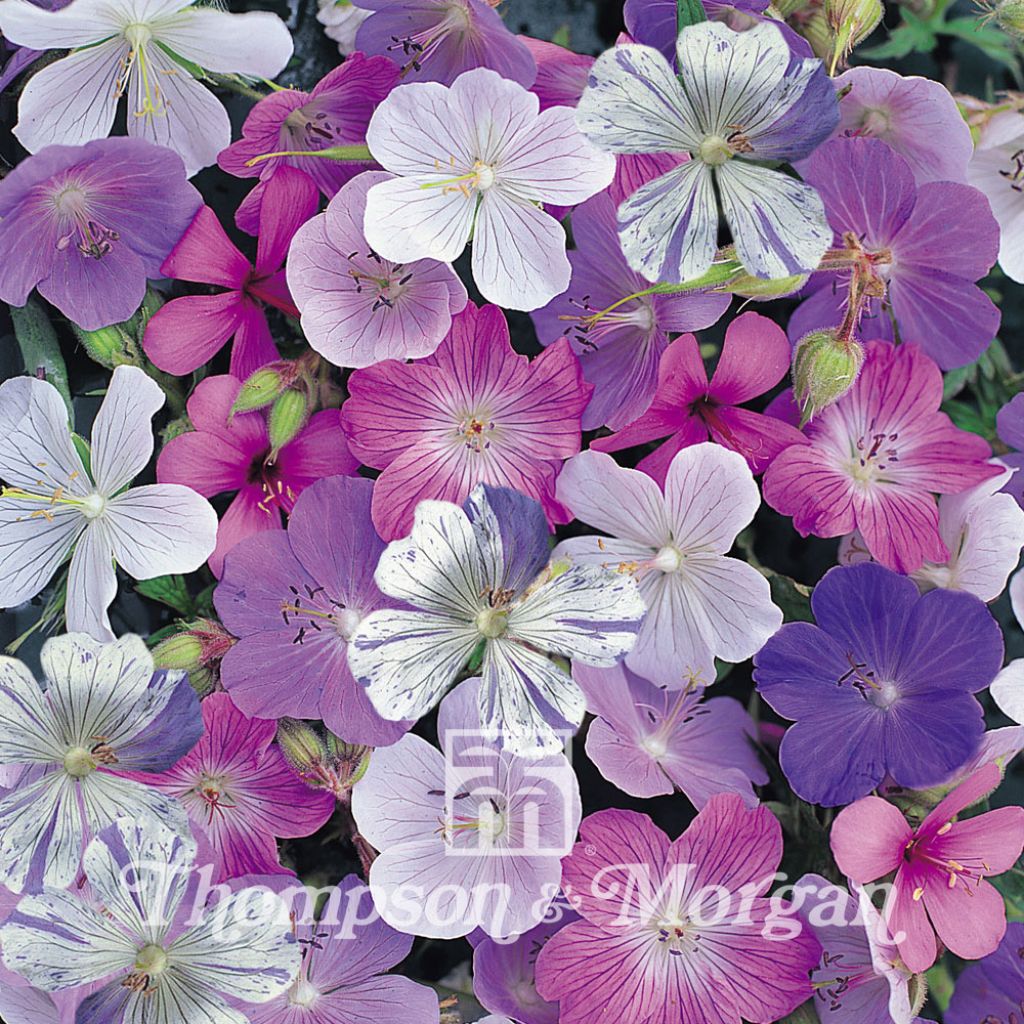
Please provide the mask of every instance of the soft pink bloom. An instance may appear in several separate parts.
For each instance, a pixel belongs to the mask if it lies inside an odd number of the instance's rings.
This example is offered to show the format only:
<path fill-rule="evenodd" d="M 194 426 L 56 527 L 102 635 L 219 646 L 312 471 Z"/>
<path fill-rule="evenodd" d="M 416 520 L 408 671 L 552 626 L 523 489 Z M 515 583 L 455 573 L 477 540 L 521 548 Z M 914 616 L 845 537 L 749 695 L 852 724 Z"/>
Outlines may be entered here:
<path fill-rule="evenodd" d="M 780 1019 L 812 995 L 808 974 L 818 961 L 821 946 L 806 927 L 795 936 L 772 933 L 769 919 L 775 909 L 766 897 L 783 854 L 780 824 L 764 806 L 749 810 L 737 794 L 714 795 L 685 832 L 673 842 L 644 814 L 611 809 L 589 816 L 580 827 L 580 841 L 563 861 L 563 889 L 584 920 L 571 923 L 551 937 L 538 956 L 536 975 L 537 990 L 545 999 L 560 1000 L 560 1024 L 591 1024 L 596 1020 L 657 1024 L 684 1021 L 705 1024 L 738 1024 L 742 1020 L 762 1024 Z"/>
<path fill-rule="evenodd" d="M 865 884 L 896 872 L 883 913 L 906 967 L 917 974 L 933 965 L 937 955 L 936 934 L 954 954 L 966 959 L 977 959 L 995 951 L 1006 930 L 1006 909 L 999 891 L 985 879 L 1011 869 L 1024 847 L 1024 807 L 1004 807 L 963 820 L 955 817 L 994 790 L 1001 780 L 998 767 L 992 763 L 971 776 L 946 796 L 914 832 L 897 807 L 878 797 L 868 796 L 845 808 L 833 822 L 831 847 L 841 870 L 855 883 Z"/>
<path fill-rule="evenodd" d="M 232 244 L 211 208 L 203 206 L 161 268 L 168 277 L 227 288 L 224 292 L 186 296 L 167 303 L 149 320 L 143 342 L 146 353 L 157 367 L 180 377 L 209 361 L 233 335 L 230 372 L 243 380 L 255 370 L 279 357 L 265 314 L 265 304 L 276 308 L 293 317 L 299 316 L 288 290 L 282 265 L 296 229 L 317 211 L 318 195 L 314 182 L 301 172 L 283 167 L 274 178 L 274 189 L 262 205 L 255 266 Z"/>
<path fill-rule="evenodd" d="M 764 500 L 779 512 L 793 516 L 794 526 L 802 536 L 837 537 L 858 530 L 874 559 L 902 573 L 914 572 L 926 561 L 944 564 L 951 556 L 941 535 L 935 495 L 963 491 L 1001 473 L 1001 467 L 987 463 L 992 451 L 981 437 L 958 429 L 939 409 L 943 393 L 942 376 L 936 364 L 914 344 L 893 345 L 880 341 L 867 342 L 865 362 L 855 385 L 844 397 L 818 414 L 806 428 L 806 443 L 792 445 L 776 457 L 764 477 Z"/>
<path fill-rule="evenodd" d="M 666 440 L 636 465 L 663 484 L 670 464 L 678 450 L 709 439 L 743 455 L 754 474 L 762 473 L 783 448 L 803 442 L 803 434 L 782 420 L 737 407 L 773 388 L 789 371 L 792 350 L 784 331 L 771 320 L 752 311 L 735 318 L 727 328 L 721 355 L 710 384 L 696 338 L 691 334 L 682 335 L 666 349 L 659 362 L 657 391 L 647 412 L 612 436 L 597 438 L 590 447 L 610 453 L 668 436 Z"/>
<path fill-rule="evenodd" d="M 568 521 L 568 515 L 554 498 L 554 484 L 563 460 L 580 451 L 580 417 L 592 390 L 583 380 L 581 368 L 566 339 L 548 348 L 532 362 L 512 349 L 507 323 L 500 308 L 470 304 L 453 318 L 451 332 L 432 355 L 412 365 L 391 360 L 352 373 L 348 383 L 351 398 L 342 406 L 342 423 L 353 453 L 367 465 L 383 470 L 373 490 L 373 522 L 384 539 L 400 538 L 410 531 L 416 505 L 426 498 L 462 503 L 478 483 L 511 488 L 541 502 L 551 523 Z"/>
<path fill-rule="evenodd" d="M 193 749 L 172 768 L 160 774 L 132 773 L 128 776 L 181 800 L 195 829 L 206 836 L 214 851 L 214 884 L 246 874 L 292 873 L 280 865 L 276 837 L 304 837 L 317 831 L 330 818 L 335 806 L 334 796 L 325 790 L 314 790 L 298 777 L 274 742 L 277 721 L 247 718 L 235 707 L 226 693 L 214 693 L 201 702 L 205 733 Z"/>
<path fill-rule="evenodd" d="M 281 512 L 290 512 L 299 494 L 313 482 L 325 476 L 356 473 L 359 464 L 349 451 L 335 409 L 315 413 L 293 441 L 282 447 L 275 462 L 268 462 L 271 448 L 268 437 L 266 415 L 260 411 L 229 416 L 242 382 L 231 375 L 204 378 L 190 397 L 187 407 L 194 430 L 172 439 L 161 451 L 156 468 L 160 483 L 185 483 L 207 497 L 229 491 L 238 492 L 221 519 L 217 535 L 217 545 L 208 563 L 216 576 L 220 576 L 225 554 L 239 541 L 260 531 L 281 528 Z"/>

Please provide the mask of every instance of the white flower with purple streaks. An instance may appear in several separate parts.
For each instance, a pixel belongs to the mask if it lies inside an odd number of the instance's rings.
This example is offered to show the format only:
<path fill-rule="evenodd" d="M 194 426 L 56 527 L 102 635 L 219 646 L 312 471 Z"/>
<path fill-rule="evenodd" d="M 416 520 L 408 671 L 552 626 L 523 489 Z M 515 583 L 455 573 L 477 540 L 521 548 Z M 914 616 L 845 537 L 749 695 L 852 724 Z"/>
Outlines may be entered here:
<path fill-rule="evenodd" d="M 398 87 L 379 105 L 369 124 L 366 141 L 375 160 L 397 177 L 375 185 L 366 197 L 365 236 L 374 250 L 387 260 L 404 263 L 425 258 L 452 263 L 473 239 L 472 270 L 477 287 L 488 301 L 514 310 L 538 309 L 567 288 L 571 277 L 563 227 L 540 207 L 543 203 L 571 207 L 609 186 L 615 173 L 615 158 L 593 147 L 579 132 L 568 107 L 552 107 L 540 113 L 538 97 L 485 67 L 461 74 L 449 88 L 435 83 L 414 83 Z"/>
<path fill-rule="evenodd" d="M 678 282 L 699 278 L 710 268 L 717 249 L 718 215 L 716 189 L 741 262 L 751 274 L 764 278 L 779 278 L 815 269 L 832 240 L 821 199 L 810 185 L 754 161 L 793 161 L 808 155 L 835 130 L 839 116 L 834 89 L 819 59 L 795 59 L 778 27 L 765 22 L 739 34 L 721 23 L 705 22 L 685 28 L 677 40 L 679 78 L 659 51 L 639 44 L 619 45 L 597 58 L 577 110 L 577 124 L 592 143 L 615 154 L 688 153 L 692 159 L 638 189 L 619 206 L 620 240 L 630 266 L 651 281 Z"/>
<path fill-rule="evenodd" d="M 349 664 L 379 713 L 388 720 L 417 719 L 435 705 L 476 651 L 481 658 L 480 725 L 500 733 L 506 747 L 514 753 L 539 756 L 557 751 L 561 745 L 554 729 L 576 729 L 582 720 L 586 702 L 579 688 L 545 651 L 604 668 L 615 664 L 633 647 L 645 608 L 636 583 L 630 577 L 607 572 L 598 566 L 548 567 L 548 530 L 541 504 L 516 492 L 480 484 L 462 507 L 438 500 L 419 503 L 410 537 L 390 543 L 378 563 L 375 579 L 380 591 L 411 606 L 410 610 L 378 609 L 363 619 L 349 643 Z"/>
<path fill-rule="evenodd" d="M 144 816 L 137 820 L 121 818 L 90 843 L 83 858 L 84 872 L 100 909 L 73 893 L 52 889 L 24 899 L 0 931 L 4 962 L 39 988 L 54 992 L 110 979 L 80 1005 L 76 1021 L 80 1024 L 245 1024 L 249 1017 L 228 1005 L 225 996 L 255 1004 L 269 1001 L 288 989 L 300 968 L 300 952 L 282 899 L 264 888 L 244 889 L 223 898 L 192 927 L 185 926 L 183 901 L 196 858 L 195 840 L 172 831 L 155 819 Z"/>
<path fill-rule="evenodd" d="M 121 771 L 162 771 L 171 767 L 195 745 L 203 730 L 198 701 L 183 672 L 155 672 L 152 657 L 141 638 L 129 635 L 111 644 L 102 645 L 80 633 L 48 639 L 40 656 L 47 687 L 40 686 L 20 660 L 0 657 L 0 765 L 21 767 L 21 777 L 0 801 L 0 883 L 17 892 L 69 886 L 77 876 L 83 847 L 90 837 L 122 815 L 152 814 L 186 832 L 187 821 L 183 807 L 152 788 L 118 777 Z"/>
<path fill-rule="evenodd" d="M 93 424 L 88 470 L 69 428 L 67 409 L 55 387 L 46 382 L 26 377 L 13 378 L 0 385 L 0 479 L 7 483 L 0 493 L 0 606 L 13 607 L 37 595 L 71 553 L 67 584 L 66 613 L 68 630 L 112 640 L 108 609 L 117 591 L 115 563 L 135 579 L 144 580 L 167 574 L 193 572 L 207 560 L 216 543 L 217 517 L 210 503 L 186 485 L 166 484 L 125 489 L 150 460 L 154 448 L 150 421 L 165 401 L 159 386 L 137 367 L 121 366 L 114 369 L 107 394 Z"/>

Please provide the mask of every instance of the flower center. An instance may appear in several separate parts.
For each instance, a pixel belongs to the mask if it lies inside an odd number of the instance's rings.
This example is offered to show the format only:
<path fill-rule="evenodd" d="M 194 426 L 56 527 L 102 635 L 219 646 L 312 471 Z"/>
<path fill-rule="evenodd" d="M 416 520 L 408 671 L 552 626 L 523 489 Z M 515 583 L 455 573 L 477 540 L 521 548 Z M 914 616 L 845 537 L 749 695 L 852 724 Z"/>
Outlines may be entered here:
<path fill-rule="evenodd" d="M 667 574 L 673 573 L 679 570 L 683 562 L 684 557 L 681 551 L 673 545 L 666 545 L 660 549 L 650 563 L 650 567 Z"/>
<path fill-rule="evenodd" d="M 72 748 L 66 752 L 63 763 L 65 772 L 73 778 L 84 778 L 97 769 L 97 763 L 90 751 L 84 747 L 79 746 Z"/>
<path fill-rule="evenodd" d="M 296 585 L 289 585 L 290 597 L 281 602 L 281 614 L 286 625 L 298 627 L 292 643 L 301 645 L 308 636 L 331 629 L 346 642 L 351 639 L 363 618 L 363 611 L 330 598 L 323 586 L 314 587 L 304 584 L 302 590 Z"/>
<path fill-rule="evenodd" d="M 1010 161 L 1008 169 L 1000 169 L 999 174 L 1006 179 L 1013 190 L 1019 192 L 1024 191 L 1024 149 L 1017 149 L 1010 157 Z"/>
<path fill-rule="evenodd" d="M 665 917 L 656 924 L 658 940 L 671 956 L 681 956 L 689 952 L 696 952 L 698 948 L 696 938 L 689 927 L 689 922 L 684 921 L 677 917 Z"/>
<path fill-rule="evenodd" d="M 485 412 L 478 411 L 464 414 L 456 429 L 456 440 L 472 452 L 480 453 L 489 448 L 495 433 L 495 424 Z"/>
<path fill-rule="evenodd" d="M 508 627 L 508 611 L 502 608 L 486 607 L 479 612 L 476 619 L 477 628 L 481 635 L 489 639 L 495 639 L 504 635 Z"/>
<path fill-rule="evenodd" d="M 865 111 L 858 134 L 867 137 L 882 137 L 890 132 L 892 124 L 889 112 L 881 109 L 873 108 Z"/>
<path fill-rule="evenodd" d="M 620 330 L 632 330 L 645 337 L 651 334 L 657 326 L 656 308 L 652 296 L 630 295 L 603 309 L 595 309 L 590 301 L 590 296 L 584 296 L 580 299 L 570 298 L 568 302 L 582 311 L 576 315 L 561 315 L 559 319 L 567 322 L 567 332 L 574 343 L 584 350 L 596 351 L 604 338 Z"/>
<path fill-rule="evenodd" d="M 724 137 L 718 134 L 706 136 L 700 144 L 697 155 L 701 161 L 708 165 L 715 166 L 723 164 L 734 155 L 729 141 Z"/>
<path fill-rule="evenodd" d="M 383 259 L 371 250 L 364 255 L 356 251 L 347 256 L 351 265 L 347 273 L 355 283 L 355 292 L 361 295 L 365 292 L 373 300 L 371 312 L 393 309 L 397 300 L 407 291 L 414 276 L 413 272 L 406 271 L 404 264 L 393 264 Z"/>
<path fill-rule="evenodd" d="M 123 62 L 115 87 L 115 95 L 119 98 L 125 91 L 133 73 L 137 74 L 139 78 L 138 94 L 141 102 L 141 107 L 133 112 L 135 117 L 143 118 L 166 114 L 166 109 L 157 75 L 150 65 L 147 48 L 154 36 L 149 26 L 143 23 L 134 23 L 125 27 L 123 35 L 130 48 L 128 55 Z"/>
<path fill-rule="evenodd" d="M 343 133 L 340 126 L 333 123 L 327 111 L 317 109 L 315 102 L 292 111 L 285 119 L 281 132 L 281 149 L 320 150 L 336 145 L 343 141 Z"/>
<path fill-rule="evenodd" d="M 899 435 L 895 433 L 878 432 L 860 436 L 855 443 L 855 450 L 848 469 L 852 478 L 864 486 L 880 479 L 890 465 L 899 461 L 898 449 L 895 445 Z"/>
<path fill-rule="evenodd" d="M 85 497 L 82 502 L 82 513 L 86 519 L 92 520 L 97 518 L 103 514 L 107 503 L 105 498 L 97 492 L 93 492 Z"/>
<path fill-rule="evenodd" d="M 119 240 L 119 233 L 96 220 L 91 215 L 88 191 L 80 182 L 68 181 L 49 196 L 49 201 L 64 233 L 59 236 L 56 245 L 58 251 L 66 251 L 74 241 L 78 250 L 83 256 L 99 259 L 111 252 L 114 244 Z"/>
<path fill-rule="evenodd" d="M 641 747 L 654 758 L 659 758 L 664 756 L 668 749 L 666 741 L 658 734 L 654 734 L 645 738 L 641 743 Z"/>
<path fill-rule="evenodd" d="M 299 977 L 294 984 L 288 995 L 288 1004 L 306 1008 L 312 1007 L 322 994 L 304 977 Z"/>
<path fill-rule="evenodd" d="M 407 61 L 399 69 L 403 77 L 411 70 L 419 72 L 425 61 L 435 53 L 448 36 L 454 34 L 463 38 L 473 34 L 473 22 L 466 0 L 452 0 L 449 4 L 440 9 L 428 25 L 404 37 L 392 37 L 393 41 L 387 48 L 388 52 L 395 53 L 400 50 Z M 484 0 L 491 6 L 496 6 L 497 0 Z"/>
<path fill-rule="evenodd" d="M 168 959 L 165 949 L 155 944 L 148 944 L 139 950 L 134 965 L 134 970 L 121 982 L 122 986 L 133 992 L 149 995 L 154 991 L 153 980 L 158 978 L 167 969 Z"/>

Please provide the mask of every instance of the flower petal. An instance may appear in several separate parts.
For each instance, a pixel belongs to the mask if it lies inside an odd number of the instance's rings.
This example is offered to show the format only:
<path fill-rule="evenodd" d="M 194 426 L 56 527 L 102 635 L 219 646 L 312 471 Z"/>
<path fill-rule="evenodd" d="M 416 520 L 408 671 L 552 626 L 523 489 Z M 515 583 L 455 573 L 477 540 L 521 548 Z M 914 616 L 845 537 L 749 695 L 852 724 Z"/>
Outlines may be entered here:
<path fill-rule="evenodd" d="M 114 636 L 107 611 L 117 592 L 117 582 L 110 540 L 101 521 L 92 521 L 81 533 L 71 559 L 67 584 L 66 619 L 68 631 L 86 633 L 99 640 L 112 640 Z"/>
<path fill-rule="evenodd" d="M 0 607 L 12 608 L 33 597 L 43 589 L 69 554 L 76 540 L 85 528 L 86 521 L 77 508 L 62 506 L 51 509 L 44 506 L 47 515 L 32 518 L 32 507 L 25 502 L 7 498 L 0 498 Z"/>
<path fill-rule="evenodd" d="M 157 38 L 181 56 L 214 73 L 235 74 L 271 79 L 282 71 L 292 55 L 293 49 L 292 37 L 284 23 L 277 15 L 265 12 L 230 13 L 210 8 L 187 6 L 176 17 L 157 23 Z"/>
<path fill-rule="evenodd" d="M 902 860 L 904 850 L 913 833 L 902 813 L 893 804 L 874 796 L 868 796 L 843 809 L 836 818 L 831 831 L 831 848 L 841 871 L 856 883 L 864 884 L 875 881 L 897 868 Z"/>

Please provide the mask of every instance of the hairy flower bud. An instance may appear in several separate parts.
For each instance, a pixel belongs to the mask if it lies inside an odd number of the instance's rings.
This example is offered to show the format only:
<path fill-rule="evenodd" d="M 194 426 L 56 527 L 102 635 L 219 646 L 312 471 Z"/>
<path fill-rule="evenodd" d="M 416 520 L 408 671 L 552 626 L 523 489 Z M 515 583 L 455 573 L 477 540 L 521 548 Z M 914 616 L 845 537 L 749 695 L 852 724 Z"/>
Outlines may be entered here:
<path fill-rule="evenodd" d="M 824 329 L 811 332 L 800 339 L 795 349 L 792 373 L 794 385 L 794 395 L 801 411 L 801 427 L 818 412 L 837 401 L 848 392 L 856 380 L 864 359 L 864 349 L 854 338 L 841 338 L 835 329 Z"/>
<path fill-rule="evenodd" d="M 181 632 L 160 641 L 152 650 L 155 668 L 182 670 L 188 673 L 190 683 L 200 696 L 204 696 L 216 687 L 219 677 L 219 664 L 223 657 L 236 641 L 218 622 L 208 619 L 198 619 Z"/>
<path fill-rule="evenodd" d="M 249 376 L 242 385 L 230 411 L 231 416 L 264 408 L 275 400 L 285 386 L 283 373 L 277 364 L 262 367 Z"/>
<path fill-rule="evenodd" d="M 999 0 L 988 8 L 991 17 L 1001 29 L 1015 36 L 1024 37 L 1024 0 Z"/>
<path fill-rule="evenodd" d="M 742 274 L 714 290 L 723 293 L 735 294 L 741 297 L 761 301 L 766 301 L 791 295 L 804 286 L 808 279 L 809 274 L 800 274 L 778 279 L 760 279 L 747 274 Z"/>
<path fill-rule="evenodd" d="M 835 37 L 829 25 L 828 19 L 823 10 L 818 9 L 812 11 L 800 21 L 798 28 L 800 34 L 807 40 L 816 56 L 823 60 L 827 60 L 834 53 Z"/>
<path fill-rule="evenodd" d="M 329 754 L 326 746 L 321 736 L 311 723 L 290 718 L 283 718 L 278 722 L 277 742 L 288 763 L 302 776 L 314 774 L 317 768 L 328 760 Z"/>
<path fill-rule="evenodd" d="M 280 449 L 293 440 L 304 427 L 309 418 L 310 410 L 308 394 L 304 388 L 288 388 L 279 395 L 271 408 L 268 424 L 268 436 L 272 449 L 270 458 L 273 462 Z"/>
<path fill-rule="evenodd" d="M 110 370 L 117 366 L 135 363 L 130 350 L 132 339 L 120 323 L 91 331 L 86 331 L 76 326 L 74 328 L 77 339 L 91 360 Z"/>
<path fill-rule="evenodd" d="M 330 732 L 310 723 L 285 717 L 278 724 L 277 742 L 286 758 L 297 773 L 311 788 L 328 790 L 343 804 L 348 804 L 352 787 L 366 773 L 372 748 L 344 742 Z"/>
<path fill-rule="evenodd" d="M 824 9 L 828 23 L 835 36 L 833 65 L 842 57 L 848 57 L 852 50 L 869 36 L 881 21 L 884 11 L 881 0 L 825 0 Z"/>

